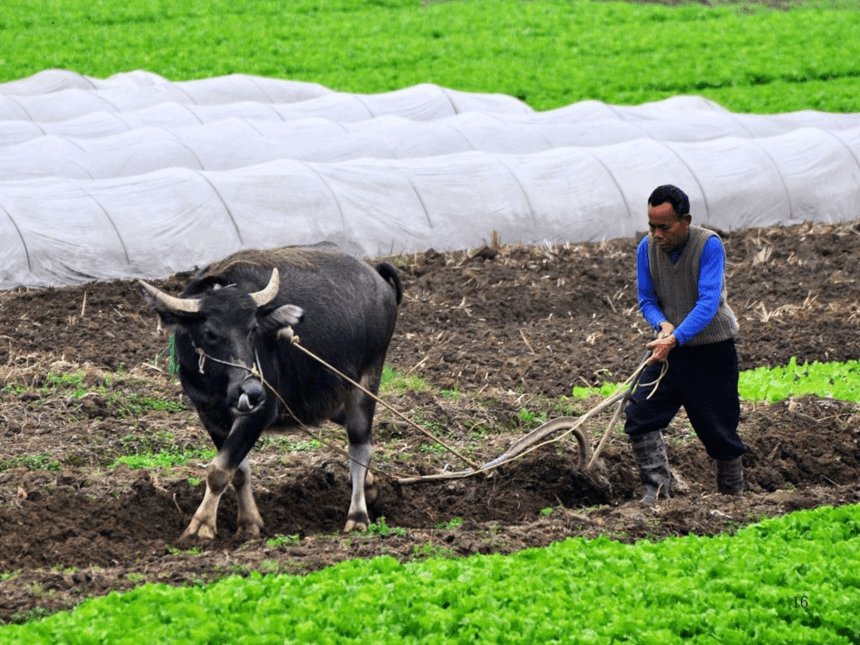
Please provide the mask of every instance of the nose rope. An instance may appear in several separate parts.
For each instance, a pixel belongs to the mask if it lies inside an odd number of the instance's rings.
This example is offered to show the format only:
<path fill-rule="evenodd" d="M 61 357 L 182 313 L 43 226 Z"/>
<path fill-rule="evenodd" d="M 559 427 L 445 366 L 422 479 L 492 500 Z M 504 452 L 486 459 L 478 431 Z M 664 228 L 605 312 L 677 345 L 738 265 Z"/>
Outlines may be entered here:
<path fill-rule="evenodd" d="M 201 375 L 204 374 L 204 367 L 206 359 L 228 366 L 246 370 L 250 375 L 259 378 L 264 387 L 268 388 L 279 400 L 288 414 L 294 419 L 305 433 L 312 437 L 325 443 L 326 442 L 315 436 L 311 430 L 295 415 L 286 402 L 274 386 L 269 383 L 263 375 L 259 362 L 258 354 L 255 349 L 255 362 L 252 368 L 239 364 L 219 359 L 207 354 L 202 348 L 198 347 L 192 341 L 192 345 L 198 355 L 198 370 Z M 345 452 L 336 447 L 328 444 L 330 448 L 332 448 L 342 453 Z M 297 343 L 299 337 L 296 336 L 293 342 Z M 364 464 L 366 468 L 369 465 Z"/>
<path fill-rule="evenodd" d="M 313 436 L 313 434 L 298 418 L 292 411 L 276 389 L 263 376 L 259 361 L 259 356 L 255 349 L 255 360 L 254 365 L 250 368 L 244 365 L 223 360 L 214 357 L 206 353 L 203 349 L 198 347 L 192 343 L 196 352 L 199 357 L 198 368 L 200 374 L 204 374 L 204 363 L 207 358 L 217 363 L 232 367 L 247 370 L 251 376 L 259 378 L 262 384 L 270 390 L 280 401 L 288 413 L 296 420 L 303 430 Z"/>
<path fill-rule="evenodd" d="M 204 367 L 206 359 L 212 360 L 213 362 L 240 369 L 246 370 L 250 375 L 262 379 L 258 356 L 255 350 L 255 361 L 252 367 L 219 359 L 208 354 L 201 348 L 191 343 L 198 355 L 198 370 L 201 375 L 204 374 Z"/>

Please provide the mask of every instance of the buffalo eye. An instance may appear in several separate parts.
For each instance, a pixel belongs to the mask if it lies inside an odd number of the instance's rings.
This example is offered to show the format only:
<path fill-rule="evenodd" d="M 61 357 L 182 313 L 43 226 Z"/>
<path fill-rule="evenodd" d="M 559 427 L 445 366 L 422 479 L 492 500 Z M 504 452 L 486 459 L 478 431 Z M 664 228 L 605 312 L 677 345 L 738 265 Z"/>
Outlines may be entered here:
<path fill-rule="evenodd" d="M 213 328 L 206 326 L 203 330 L 203 339 L 205 344 L 209 346 L 217 345 L 219 340 L 219 336 Z"/>

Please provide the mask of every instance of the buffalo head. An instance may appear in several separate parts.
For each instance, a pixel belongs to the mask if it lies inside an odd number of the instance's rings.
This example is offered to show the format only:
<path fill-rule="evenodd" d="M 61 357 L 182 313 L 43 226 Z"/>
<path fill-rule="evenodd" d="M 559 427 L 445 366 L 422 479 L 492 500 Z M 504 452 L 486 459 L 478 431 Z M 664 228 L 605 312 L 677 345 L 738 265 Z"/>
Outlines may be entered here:
<path fill-rule="evenodd" d="M 174 331 L 180 377 L 187 394 L 200 412 L 203 407 L 219 418 L 217 425 L 222 425 L 227 415 L 234 417 L 256 413 L 266 403 L 265 372 L 259 356 L 268 354 L 266 347 L 276 342 L 276 334 L 283 328 L 300 323 L 304 310 L 294 305 L 276 303 L 279 292 L 279 270 L 273 269 L 268 283 L 262 290 L 250 291 L 246 285 L 221 284 L 216 277 L 192 281 L 182 297 L 169 295 L 143 280 L 139 280 L 144 297 L 157 312 L 165 325 Z"/>

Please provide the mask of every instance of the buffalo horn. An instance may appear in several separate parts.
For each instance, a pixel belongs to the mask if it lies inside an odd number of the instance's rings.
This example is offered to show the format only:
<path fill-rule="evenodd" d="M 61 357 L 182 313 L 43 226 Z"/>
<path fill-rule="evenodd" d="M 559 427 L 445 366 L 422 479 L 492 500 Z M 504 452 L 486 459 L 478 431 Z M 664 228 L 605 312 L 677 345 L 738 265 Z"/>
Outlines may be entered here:
<path fill-rule="evenodd" d="M 171 313 L 179 314 L 184 313 L 199 313 L 200 309 L 200 302 L 196 299 L 188 299 L 172 296 L 158 289 L 152 285 L 142 280 L 137 280 L 148 293 L 162 308 Z"/>
<path fill-rule="evenodd" d="M 279 272 L 277 268 L 273 268 L 270 280 L 268 284 L 263 290 L 249 294 L 252 298 L 258 307 L 266 305 L 273 301 L 277 295 L 279 290 Z"/>

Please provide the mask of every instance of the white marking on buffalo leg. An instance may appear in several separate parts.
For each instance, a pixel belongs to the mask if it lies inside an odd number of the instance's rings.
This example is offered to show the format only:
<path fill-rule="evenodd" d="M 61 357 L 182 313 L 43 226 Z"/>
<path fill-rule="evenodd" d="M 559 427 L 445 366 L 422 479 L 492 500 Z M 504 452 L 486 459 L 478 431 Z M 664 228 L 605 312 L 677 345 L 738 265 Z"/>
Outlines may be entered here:
<path fill-rule="evenodd" d="M 254 499 L 251 481 L 251 470 L 246 458 L 239 466 L 233 478 L 232 483 L 237 493 L 238 509 L 238 517 L 237 522 L 238 532 L 255 537 L 259 535 L 264 524 Z"/>
<path fill-rule="evenodd" d="M 348 450 L 350 457 L 350 472 L 352 487 L 352 497 L 346 525 L 344 530 L 348 532 L 353 530 L 362 531 L 367 530 L 369 519 L 365 495 L 365 480 L 371 453 L 371 443 L 362 444 L 350 444 Z"/>
<path fill-rule="evenodd" d="M 232 480 L 234 472 L 227 469 L 224 465 L 222 456 L 219 452 L 210 464 L 207 470 L 207 486 L 204 498 L 194 515 L 189 525 L 182 535 L 180 540 L 195 538 L 210 540 L 214 539 L 216 532 L 216 521 L 217 511 L 221 495 Z"/>
<path fill-rule="evenodd" d="M 372 472 L 368 471 L 365 480 L 365 492 L 366 502 L 369 504 L 374 504 L 379 497 L 379 487 Z"/>

